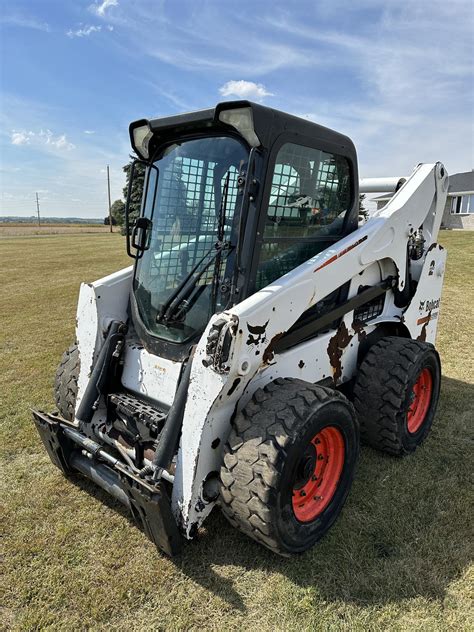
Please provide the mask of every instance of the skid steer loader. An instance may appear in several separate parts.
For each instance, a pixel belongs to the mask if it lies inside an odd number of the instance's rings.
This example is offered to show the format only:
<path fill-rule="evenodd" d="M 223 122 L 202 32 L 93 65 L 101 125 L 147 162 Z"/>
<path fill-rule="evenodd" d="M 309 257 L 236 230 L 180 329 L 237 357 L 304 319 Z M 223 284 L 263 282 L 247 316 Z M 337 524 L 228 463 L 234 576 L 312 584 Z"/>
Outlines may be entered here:
<path fill-rule="evenodd" d="M 434 419 L 440 388 L 440 359 L 434 347 L 446 254 L 436 241 L 447 193 L 448 177 L 442 164 L 419 164 L 409 178 L 377 184 L 395 192 L 387 205 L 358 227 L 359 187 L 356 151 L 350 138 L 313 123 L 248 101 L 219 103 L 215 108 L 164 118 L 136 121 L 130 125 L 131 144 L 137 157 L 131 170 L 126 215 L 126 246 L 134 265 L 80 288 L 75 342 L 64 355 L 55 378 L 56 414 L 34 411 L 34 421 L 51 459 L 67 476 L 80 472 L 123 503 L 155 544 L 170 556 L 178 553 L 184 540 L 193 538 L 214 505 L 219 504 L 230 523 L 276 553 L 286 555 L 306 551 L 329 529 L 344 506 L 354 475 L 361 440 L 392 455 L 410 454 L 425 438 Z M 140 218 L 131 223 L 129 209 L 131 192 L 145 172 Z"/>

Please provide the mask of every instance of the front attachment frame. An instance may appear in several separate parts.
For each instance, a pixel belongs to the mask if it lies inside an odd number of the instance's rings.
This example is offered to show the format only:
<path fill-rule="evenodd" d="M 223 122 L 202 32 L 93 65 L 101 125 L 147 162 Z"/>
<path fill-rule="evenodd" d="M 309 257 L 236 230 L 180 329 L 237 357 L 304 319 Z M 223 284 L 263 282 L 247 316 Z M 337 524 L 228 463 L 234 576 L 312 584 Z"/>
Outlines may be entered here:
<path fill-rule="evenodd" d="M 102 488 L 128 507 L 137 524 L 160 550 L 170 556 L 174 556 L 181 552 L 183 539 L 171 510 L 170 501 L 164 481 L 151 481 L 140 477 L 125 464 L 105 450 L 100 444 L 82 434 L 75 425 L 56 414 L 33 410 L 33 418 L 39 434 L 51 460 L 66 476 L 79 472 Z"/>

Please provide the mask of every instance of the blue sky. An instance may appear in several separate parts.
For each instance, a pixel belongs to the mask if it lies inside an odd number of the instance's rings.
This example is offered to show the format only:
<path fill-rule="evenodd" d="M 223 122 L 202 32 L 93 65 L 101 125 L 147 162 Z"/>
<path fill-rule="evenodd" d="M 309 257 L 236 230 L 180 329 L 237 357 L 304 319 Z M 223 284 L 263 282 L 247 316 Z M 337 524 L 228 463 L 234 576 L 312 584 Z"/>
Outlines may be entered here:
<path fill-rule="evenodd" d="M 407 175 L 418 162 L 442 160 L 451 173 L 474 168 L 473 131 L 474 86 L 473 75 L 473 5 L 471 0 L 340 0 L 283 2 L 279 0 L 201 1 L 173 0 L 0 0 L 1 54 L 0 156 L 1 160 L 1 215 L 31 215 L 34 211 L 34 192 L 39 191 L 43 215 L 57 216 L 104 217 L 107 208 L 105 168 L 110 163 L 113 200 L 120 196 L 124 178 L 121 169 L 129 153 L 128 124 L 134 119 L 208 107 L 223 99 L 248 98 L 313 120 L 350 135 L 358 149 L 361 176 Z"/>

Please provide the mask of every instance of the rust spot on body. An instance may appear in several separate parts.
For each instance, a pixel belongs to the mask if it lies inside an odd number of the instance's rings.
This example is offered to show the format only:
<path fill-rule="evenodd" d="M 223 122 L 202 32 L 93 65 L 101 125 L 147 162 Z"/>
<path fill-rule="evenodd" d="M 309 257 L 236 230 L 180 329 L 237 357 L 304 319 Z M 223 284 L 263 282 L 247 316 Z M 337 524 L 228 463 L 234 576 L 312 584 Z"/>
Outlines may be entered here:
<path fill-rule="evenodd" d="M 365 330 L 365 326 L 363 322 L 359 320 L 355 320 L 352 324 L 352 328 L 357 335 L 358 337 L 358 341 L 360 342 L 365 338 L 367 334 Z"/>
<path fill-rule="evenodd" d="M 431 313 L 428 315 L 417 320 L 417 325 L 423 325 L 428 323 L 431 319 Z"/>
<path fill-rule="evenodd" d="M 273 360 L 274 356 L 274 348 L 279 339 L 280 339 L 284 336 L 285 332 L 280 332 L 274 336 L 265 350 L 264 350 L 262 358 L 263 364 L 269 364 Z"/>
<path fill-rule="evenodd" d="M 333 376 L 334 382 L 336 385 L 342 375 L 342 371 L 341 358 L 344 350 L 350 342 L 353 336 L 349 334 L 347 327 L 342 320 L 335 335 L 330 339 L 327 350 L 331 366 L 333 370 Z"/>
<path fill-rule="evenodd" d="M 423 324 L 422 328 L 419 335 L 418 334 L 417 340 L 421 342 L 425 342 L 427 337 L 427 327 L 429 323 L 431 320 L 431 310 L 428 315 L 422 318 L 417 321 L 417 324 Z"/>

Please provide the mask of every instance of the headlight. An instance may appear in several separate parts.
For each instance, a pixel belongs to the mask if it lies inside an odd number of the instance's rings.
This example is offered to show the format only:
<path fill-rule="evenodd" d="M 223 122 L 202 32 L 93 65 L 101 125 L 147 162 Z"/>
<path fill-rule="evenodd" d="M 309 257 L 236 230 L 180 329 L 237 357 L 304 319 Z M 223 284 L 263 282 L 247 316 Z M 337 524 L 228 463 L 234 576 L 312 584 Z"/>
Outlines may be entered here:
<path fill-rule="evenodd" d="M 224 110 L 219 113 L 219 120 L 235 128 L 243 137 L 247 141 L 251 147 L 258 147 L 260 143 L 259 139 L 254 129 L 252 109 L 249 106 L 240 108 Z"/>
<path fill-rule="evenodd" d="M 153 133 L 150 129 L 148 125 L 143 125 L 133 129 L 133 141 L 134 147 L 141 157 L 145 159 L 149 159 L 149 143 L 153 135 Z"/>

